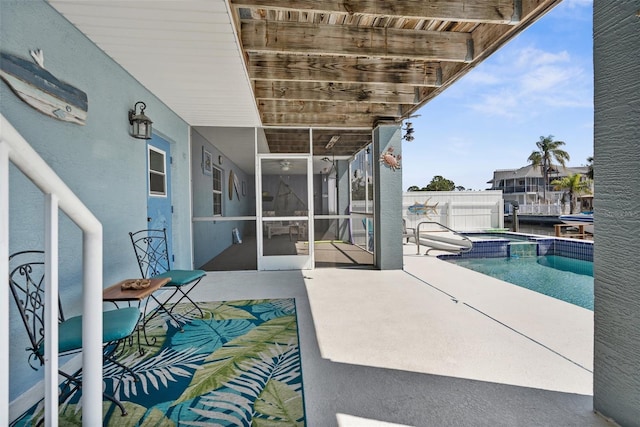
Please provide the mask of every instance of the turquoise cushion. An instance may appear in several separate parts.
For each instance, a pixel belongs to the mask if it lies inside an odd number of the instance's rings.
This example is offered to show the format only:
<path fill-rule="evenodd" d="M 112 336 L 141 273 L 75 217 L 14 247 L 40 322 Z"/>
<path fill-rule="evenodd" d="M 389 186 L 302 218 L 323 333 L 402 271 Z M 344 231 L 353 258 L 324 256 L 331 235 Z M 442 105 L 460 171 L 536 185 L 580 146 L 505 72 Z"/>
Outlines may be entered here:
<path fill-rule="evenodd" d="M 129 336 L 134 330 L 140 318 L 140 310 L 136 307 L 128 307 L 120 309 L 112 310 L 103 312 L 103 343 L 120 340 Z M 82 316 L 76 316 L 66 320 L 59 324 L 59 353 L 75 350 L 79 350 L 82 346 Z M 42 342 L 39 348 L 39 353 L 44 355 L 44 342 Z"/>
<path fill-rule="evenodd" d="M 164 286 L 182 286 L 191 283 L 200 278 L 206 275 L 206 272 L 202 270 L 171 270 L 153 277 L 156 278 L 171 277 L 171 282 Z"/>

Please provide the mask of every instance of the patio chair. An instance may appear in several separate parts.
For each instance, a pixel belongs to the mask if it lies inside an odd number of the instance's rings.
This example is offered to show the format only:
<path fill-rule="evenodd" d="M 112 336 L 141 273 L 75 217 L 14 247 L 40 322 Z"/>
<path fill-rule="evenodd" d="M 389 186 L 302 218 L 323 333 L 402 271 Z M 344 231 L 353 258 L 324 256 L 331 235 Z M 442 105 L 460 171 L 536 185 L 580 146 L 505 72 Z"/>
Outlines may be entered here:
<path fill-rule="evenodd" d="M 406 221 L 403 217 L 403 232 L 402 237 L 406 239 L 406 243 L 409 243 L 410 240 L 414 240 L 415 243 L 416 237 L 415 232 L 415 228 L 409 227 L 406 226 Z"/>
<path fill-rule="evenodd" d="M 172 270 L 170 266 L 166 229 L 144 229 L 129 233 L 138 264 L 143 278 L 171 278 L 171 281 L 159 289 L 171 290 L 170 296 L 161 301 L 152 294 L 152 297 L 158 305 L 157 309 L 152 315 L 156 314 L 158 309 L 163 311 L 174 321 L 175 325 L 182 325 L 173 314 L 173 309 L 186 298 L 200 314 L 204 318 L 203 311 L 188 295 L 207 273 L 203 270 Z M 167 309 L 166 304 L 177 294 L 179 298 L 176 303 Z"/>
<path fill-rule="evenodd" d="M 35 362 L 41 366 L 45 364 L 44 331 L 44 251 L 20 251 L 9 256 L 9 286 L 28 336 L 31 345 L 25 349 L 29 352 L 28 363 L 35 370 L 39 369 Z M 137 381 L 136 375 L 127 367 L 118 362 L 115 358 L 120 344 L 132 336 L 140 318 L 140 311 L 135 306 L 103 312 L 103 358 L 122 368 L 120 379 L 126 370 Z M 65 318 L 60 300 L 58 298 L 59 314 L 58 332 L 59 336 L 59 354 L 63 356 L 80 352 L 82 348 L 82 316 Z M 69 373 L 59 370 L 59 374 L 65 379 L 60 387 L 59 403 L 63 403 L 82 387 L 81 369 L 73 373 Z M 123 416 L 128 414 L 122 403 L 110 394 L 103 393 L 104 397 L 118 406 Z"/>

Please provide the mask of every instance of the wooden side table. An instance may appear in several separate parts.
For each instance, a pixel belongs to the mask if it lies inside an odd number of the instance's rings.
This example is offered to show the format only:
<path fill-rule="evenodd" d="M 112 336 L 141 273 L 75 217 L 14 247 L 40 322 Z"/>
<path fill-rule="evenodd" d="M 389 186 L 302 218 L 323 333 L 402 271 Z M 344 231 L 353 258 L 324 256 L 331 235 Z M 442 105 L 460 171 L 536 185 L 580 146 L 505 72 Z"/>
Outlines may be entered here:
<path fill-rule="evenodd" d="M 141 355 L 143 352 L 140 342 L 140 329 L 144 336 L 145 342 L 149 345 L 154 344 L 147 339 L 146 328 L 146 324 L 157 314 L 159 310 L 168 311 L 153 295 L 153 293 L 172 280 L 169 276 L 165 278 L 150 279 L 151 283 L 148 287 L 140 289 L 122 289 L 122 285 L 127 282 L 135 279 L 125 279 L 103 290 L 103 301 L 115 303 L 116 307 L 118 302 L 126 302 L 130 304 L 137 301 L 138 309 L 146 298 L 151 297 L 159 305 L 147 319 L 147 303 L 144 304 L 144 308 L 141 312 L 141 324 L 138 325 L 138 348 Z"/>

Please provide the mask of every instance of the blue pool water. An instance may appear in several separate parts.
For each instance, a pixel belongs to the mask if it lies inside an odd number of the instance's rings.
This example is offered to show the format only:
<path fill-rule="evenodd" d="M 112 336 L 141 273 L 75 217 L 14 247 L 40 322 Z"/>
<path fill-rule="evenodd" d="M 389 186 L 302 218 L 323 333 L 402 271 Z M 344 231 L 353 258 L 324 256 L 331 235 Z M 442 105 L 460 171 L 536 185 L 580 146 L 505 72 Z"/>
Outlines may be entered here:
<path fill-rule="evenodd" d="M 513 258 L 476 258 L 456 260 L 450 259 L 446 260 L 461 266 L 499 279 L 573 304 L 593 311 L 593 262 L 585 261 L 553 255 L 548 256 Z"/>

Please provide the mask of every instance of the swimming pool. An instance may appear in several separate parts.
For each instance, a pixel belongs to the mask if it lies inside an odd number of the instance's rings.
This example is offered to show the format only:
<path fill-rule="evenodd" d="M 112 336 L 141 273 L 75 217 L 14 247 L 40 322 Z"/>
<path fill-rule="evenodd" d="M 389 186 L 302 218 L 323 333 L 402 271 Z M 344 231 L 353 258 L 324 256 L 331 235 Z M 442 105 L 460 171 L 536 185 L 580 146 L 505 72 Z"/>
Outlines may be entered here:
<path fill-rule="evenodd" d="M 593 262 L 552 255 L 545 255 L 547 256 L 509 258 L 480 258 L 458 259 L 449 258 L 445 260 L 455 264 L 546 295 L 568 302 L 593 311 Z"/>

